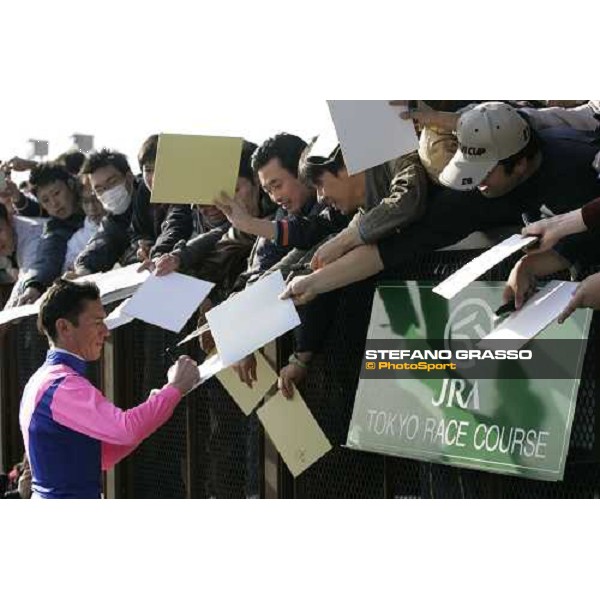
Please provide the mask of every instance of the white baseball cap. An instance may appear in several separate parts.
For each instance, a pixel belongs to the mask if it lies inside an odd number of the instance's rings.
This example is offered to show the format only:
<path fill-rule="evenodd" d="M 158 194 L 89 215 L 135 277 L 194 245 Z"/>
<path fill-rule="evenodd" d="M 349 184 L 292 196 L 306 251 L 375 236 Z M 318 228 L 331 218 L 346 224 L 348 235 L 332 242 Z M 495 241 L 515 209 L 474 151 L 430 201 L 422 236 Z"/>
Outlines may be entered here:
<path fill-rule="evenodd" d="M 470 190 L 479 185 L 500 161 L 516 154 L 528 144 L 531 134 L 529 125 L 516 109 L 502 102 L 488 102 L 479 105 L 461 115 L 457 127 L 457 134 L 459 149 L 440 175 L 440 180 L 442 184 L 457 190 Z"/>

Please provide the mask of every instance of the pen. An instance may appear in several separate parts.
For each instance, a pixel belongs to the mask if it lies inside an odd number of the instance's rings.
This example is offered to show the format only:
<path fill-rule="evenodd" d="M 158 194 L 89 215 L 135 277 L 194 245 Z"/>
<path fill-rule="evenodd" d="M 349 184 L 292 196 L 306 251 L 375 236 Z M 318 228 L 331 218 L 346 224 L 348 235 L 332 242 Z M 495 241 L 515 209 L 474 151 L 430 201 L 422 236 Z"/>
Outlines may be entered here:
<path fill-rule="evenodd" d="M 169 347 L 164 349 L 164 356 L 169 360 L 173 362 L 176 362 L 178 358 L 175 354 L 174 351 L 173 347 Z"/>
<path fill-rule="evenodd" d="M 494 313 L 498 317 L 516 311 L 515 300 L 513 297 L 511 300 L 504 304 L 499 307 Z M 538 290 L 538 286 L 534 284 L 533 288 L 528 291 L 525 296 L 525 302 L 529 300 Z"/>
<path fill-rule="evenodd" d="M 541 236 L 538 234 L 528 234 L 537 239 L 525 247 L 528 249 L 538 246 L 541 240 Z M 532 224 L 532 222 L 527 212 L 522 212 L 521 216 L 524 226 L 526 227 Z"/>
<path fill-rule="evenodd" d="M 498 316 L 498 317 L 508 313 L 513 312 L 516 310 L 514 299 L 513 299 L 508 302 L 502 305 L 495 311 L 495 315 Z"/>

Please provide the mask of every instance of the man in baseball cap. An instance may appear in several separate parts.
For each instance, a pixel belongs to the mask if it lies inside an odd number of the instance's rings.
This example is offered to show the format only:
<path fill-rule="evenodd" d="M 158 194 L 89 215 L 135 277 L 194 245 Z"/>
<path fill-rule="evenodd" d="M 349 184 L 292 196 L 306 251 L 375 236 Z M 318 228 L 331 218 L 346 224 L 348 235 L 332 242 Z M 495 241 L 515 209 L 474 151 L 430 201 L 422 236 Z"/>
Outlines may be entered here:
<path fill-rule="evenodd" d="M 482 195 L 489 198 L 501 197 L 511 191 L 535 172 L 540 165 L 538 146 L 535 142 L 529 125 L 516 109 L 502 102 L 488 102 L 479 105 L 461 115 L 457 125 L 458 150 L 440 175 L 440 181 L 443 185 L 462 191 L 477 188 Z"/>
<path fill-rule="evenodd" d="M 473 232 L 508 226 L 519 227 L 524 212 L 534 221 L 541 212 L 542 206 L 556 214 L 568 212 L 600 196 L 600 179 L 591 164 L 600 147 L 600 139 L 597 134 L 561 128 L 533 132 L 519 110 L 501 102 L 486 102 L 466 111 L 456 121 L 456 115 L 450 115 L 449 125 L 456 128 L 458 149 L 440 174 L 441 186 L 432 186 L 424 216 L 395 235 L 391 235 L 372 244 L 355 248 L 340 259 L 309 275 L 296 278 L 289 283 L 285 295 L 298 303 L 305 302 L 318 295 L 376 274 L 383 270 L 392 271 L 408 258 L 456 243 Z"/>

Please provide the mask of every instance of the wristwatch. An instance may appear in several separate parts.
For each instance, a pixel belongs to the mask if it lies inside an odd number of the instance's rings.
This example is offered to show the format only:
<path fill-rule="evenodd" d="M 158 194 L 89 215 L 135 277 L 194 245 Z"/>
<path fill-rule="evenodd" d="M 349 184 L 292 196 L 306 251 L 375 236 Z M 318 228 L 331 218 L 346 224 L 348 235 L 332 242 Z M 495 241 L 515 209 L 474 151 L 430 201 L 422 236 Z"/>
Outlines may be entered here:
<path fill-rule="evenodd" d="M 308 363 L 307 363 L 303 361 L 299 358 L 298 357 L 296 353 L 292 353 L 289 357 L 288 359 L 288 363 L 297 365 L 305 369 L 308 369 Z"/>

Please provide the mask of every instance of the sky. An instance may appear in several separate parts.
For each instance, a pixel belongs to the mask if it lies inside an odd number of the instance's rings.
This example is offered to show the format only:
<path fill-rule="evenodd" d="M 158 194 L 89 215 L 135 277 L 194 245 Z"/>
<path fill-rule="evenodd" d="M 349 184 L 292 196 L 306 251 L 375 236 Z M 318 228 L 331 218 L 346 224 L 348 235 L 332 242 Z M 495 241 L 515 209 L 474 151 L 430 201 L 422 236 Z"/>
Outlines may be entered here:
<path fill-rule="evenodd" d="M 294 66 L 294 59 L 275 48 L 273 56 L 256 57 L 246 21 L 254 9 L 239 4 L 235 21 L 230 20 L 231 12 L 226 2 L 215 9 L 189 8 L 189 4 L 176 0 L 165 3 L 149 1 L 145 5 L 109 0 L 86 10 L 86 3 L 60 0 L 50 3 L 31 0 L 25 9 L 7 6 L 2 15 L 2 23 L 21 23 L 19 27 L 2 27 L 0 43 L 8 68 L 0 78 L 0 160 L 26 153 L 28 138 L 50 141 L 50 158 L 70 148 L 70 136 L 74 133 L 93 134 L 96 148 L 107 146 L 125 152 L 133 160 L 143 140 L 149 135 L 158 132 L 241 136 L 258 143 L 277 132 L 285 130 L 306 137 L 314 135 L 329 118 L 324 96 L 317 93 L 307 98 L 308 84 Z M 209 23 L 229 21 L 223 30 L 213 30 Z"/>
<path fill-rule="evenodd" d="M 101 103 L 95 104 L 96 110 L 90 110 L 88 115 L 68 111 L 60 112 L 58 118 L 43 120 L 39 118 L 8 120 L 1 123 L 0 159 L 6 160 L 15 155 L 22 155 L 28 148 L 27 139 L 43 139 L 49 141 L 49 157 L 54 157 L 70 147 L 71 143 L 70 136 L 74 133 L 93 134 L 95 148 L 108 147 L 127 153 L 132 167 L 137 168 L 136 157 L 140 145 L 147 136 L 154 133 L 175 133 L 241 136 L 258 144 L 278 131 L 294 132 L 307 140 L 331 124 L 326 100 L 316 99 L 307 101 L 293 100 L 285 102 L 260 98 L 249 98 L 242 103 L 233 98 L 215 99 L 200 96 L 181 101 L 155 94 L 145 106 L 125 105 L 118 110 L 118 118 L 113 111 L 103 115 Z"/>

